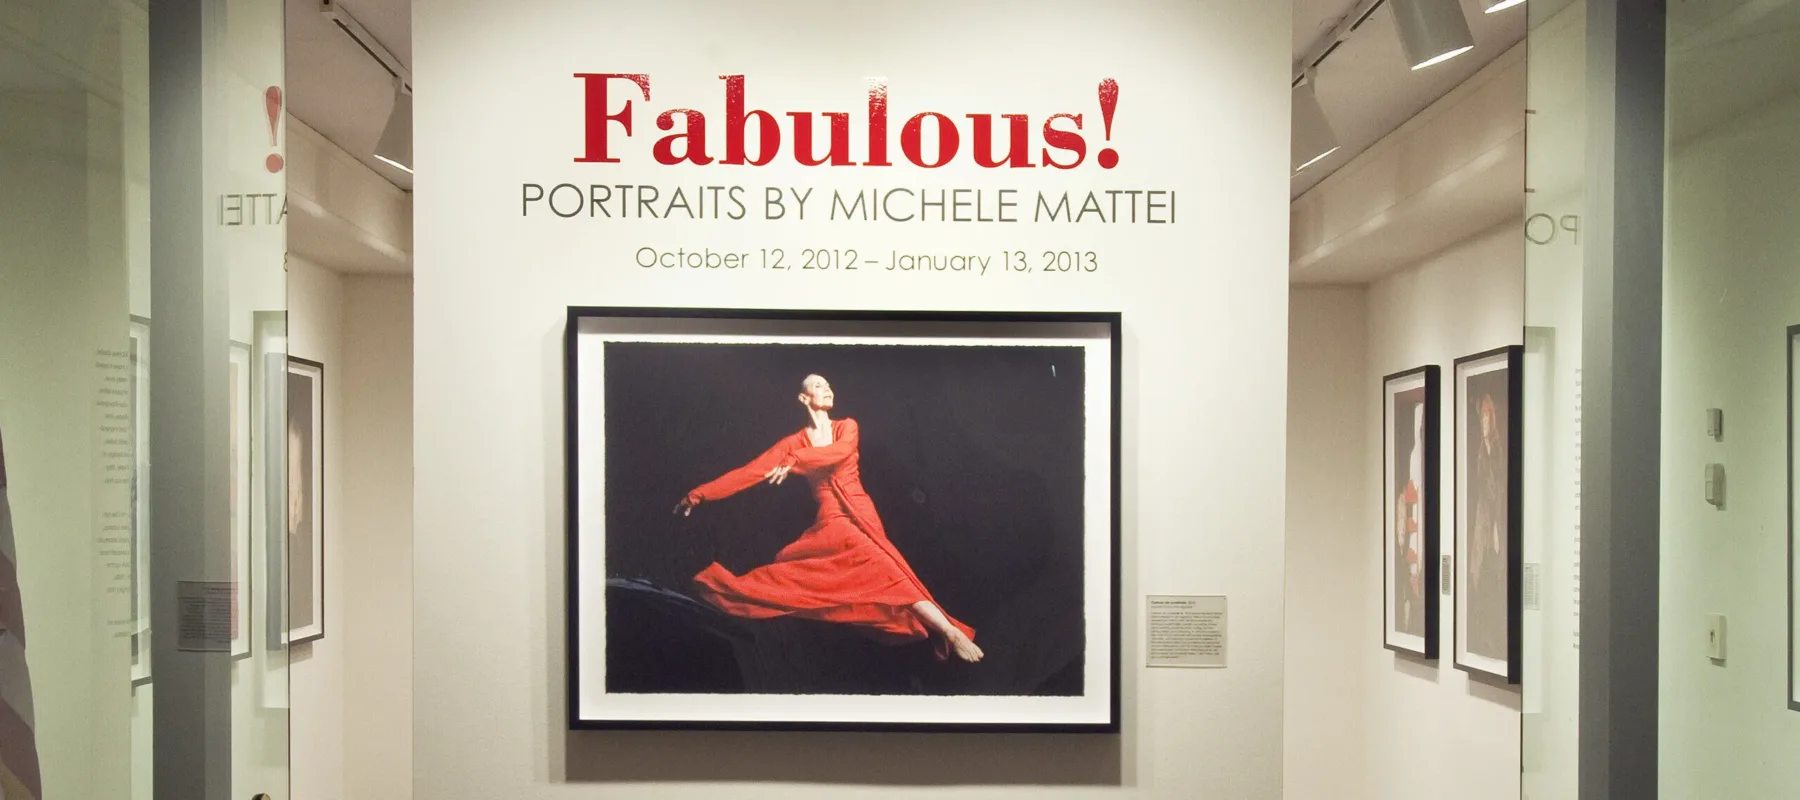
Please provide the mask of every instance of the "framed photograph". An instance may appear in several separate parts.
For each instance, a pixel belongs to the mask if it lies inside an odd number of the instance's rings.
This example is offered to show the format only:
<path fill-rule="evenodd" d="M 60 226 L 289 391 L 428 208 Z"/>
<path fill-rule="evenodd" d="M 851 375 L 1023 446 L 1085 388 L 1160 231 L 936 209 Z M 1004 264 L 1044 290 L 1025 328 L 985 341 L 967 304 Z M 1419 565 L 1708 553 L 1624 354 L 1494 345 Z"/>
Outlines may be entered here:
<path fill-rule="evenodd" d="M 1383 437 L 1384 647 L 1430 660 L 1438 657 L 1438 601 L 1439 527 L 1438 522 L 1439 430 L 1439 367 L 1431 365 L 1385 376 L 1382 389 Z"/>
<path fill-rule="evenodd" d="M 262 646 L 252 648 L 251 670 L 257 677 L 260 705 L 267 709 L 289 709 L 289 699 L 286 548 L 288 516 L 287 312 L 265 310 L 253 312 L 251 391 L 251 429 L 250 512 L 253 528 L 252 569 L 263 578 L 250 584 L 250 611 L 261 623 L 256 634 Z"/>
<path fill-rule="evenodd" d="M 570 308 L 565 338 L 569 722 L 578 729 L 915 730 L 1117 732 L 1119 723 L 1119 315 Z"/>
<path fill-rule="evenodd" d="M 1522 490 L 1523 472 L 1522 403 L 1523 347 L 1509 346 L 1457 359 L 1453 364 L 1455 445 L 1455 489 L 1454 666 L 1468 672 L 1519 684 L 1522 670 Z"/>
<path fill-rule="evenodd" d="M 152 677 L 151 662 L 152 647 L 150 581 L 151 544 L 150 483 L 150 371 L 151 337 L 150 319 L 133 316 L 130 322 L 127 347 L 129 366 L 129 424 L 134 463 L 130 488 L 130 548 L 131 574 L 130 601 L 130 678 L 134 686 L 150 683 Z"/>
<path fill-rule="evenodd" d="M 324 637 L 323 554 L 326 534 L 324 511 L 324 364 L 291 356 L 287 360 L 286 391 L 288 424 L 286 438 L 287 470 L 285 559 L 287 566 L 287 592 L 286 641 L 290 644 L 312 641 Z"/>
<path fill-rule="evenodd" d="M 1800 642 L 1800 598 L 1796 592 L 1796 576 L 1800 574 L 1800 544 L 1795 541 L 1800 532 L 1800 481 L 1800 434 L 1795 430 L 1800 421 L 1800 372 L 1796 363 L 1797 353 L 1800 349 L 1800 324 L 1787 329 L 1789 408 L 1788 413 L 1788 505 L 1789 527 L 1788 536 L 1789 572 L 1788 594 L 1790 635 L 1789 642 L 1788 708 L 1800 712 L 1800 659 L 1795 651 Z"/>
<path fill-rule="evenodd" d="M 251 394 L 252 350 L 249 344 L 232 342 L 230 346 L 228 372 L 231 475 L 230 504 L 232 525 L 231 548 L 235 600 L 232 615 L 232 654 L 235 659 L 248 657 L 251 651 L 250 640 L 252 560 L 251 465 Z"/>
<path fill-rule="evenodd" d="M 267 652 L 280 654 L 287 645 L 286 549 L 287 523 L 287 376 L 286 313 L 281 311 L 260 311 L 254 313 L 254 361 L 252 374 L 251 513 L 263 581 L 251 587 L 252 609 L 259 607 Z M 286 708 L 284 692 L 274 692 L 265 700 L 271 708 Z M 266 683 L 266 688 L 286 689 L 286 676 Z M 274 663 L 283 663 L 286 659 L 270 659 Z"/>

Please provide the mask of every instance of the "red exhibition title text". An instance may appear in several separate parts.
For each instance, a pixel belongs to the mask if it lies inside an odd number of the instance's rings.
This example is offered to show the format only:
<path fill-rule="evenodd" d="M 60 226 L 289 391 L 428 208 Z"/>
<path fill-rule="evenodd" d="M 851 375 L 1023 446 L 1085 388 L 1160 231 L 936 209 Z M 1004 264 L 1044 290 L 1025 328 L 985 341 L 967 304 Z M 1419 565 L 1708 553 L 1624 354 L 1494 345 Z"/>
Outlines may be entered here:
<path fill-rule="evenodd" d="M 770 111 L 747 108 L 745 75 L 722 75 L 724 99 L 722 149 L 705 113 L 688 107 L 664 110 L 655 117 L 656 128 L 663 132 L 651 150 L 658 164 L 713 164 L 763 166 L 785 157 L 802 166 L 891 166 L 888 89 L 885 80 L 872 80 L 866 104 L 866 159 L 858 162 L 851 157 L 851 113 L 845 112 L 785 111 L 792 124 L 785 138 L 780 120 Z M 922 111 L 907 118 L 899 133 L 899 158 L 921 168 L 940 168 L 964 156 L 981 168 L 1075 168 L 1087 161 L 1088 145 L 1083 113 L 1053 113 L 1044 118 L 1034 138 L 1030 114 L 966 114 L 966 122 L 936 111 Z M 619 163 L 613 134 L 634 135 L 637 99 L 650 103 L 651 82 L 649 74 L 577 73 L 585 93 L 585 150 L 576 163 Z M 1097 95 L 1104 140 L 1110 143 L 1118 97 L 1118 83 L 1110 77 L 1100 82 Z M 1114 169 L 1120 157 L 1113 147 L 1102 147 L 1093 160 L 1104 169 Z M 828 131 L 822 138 L 814 123 L 819 116 L 826 120 Z M 752 125 L 757 133 L 754 148 L 746 142 Z M 615 107 L 613 94 L 622 91 L 627 97 Z M 996 149 L 996 138 L 1004 140 L 1003 153 Z M 1003 131 L 996 134 L 996 116 Z"/>

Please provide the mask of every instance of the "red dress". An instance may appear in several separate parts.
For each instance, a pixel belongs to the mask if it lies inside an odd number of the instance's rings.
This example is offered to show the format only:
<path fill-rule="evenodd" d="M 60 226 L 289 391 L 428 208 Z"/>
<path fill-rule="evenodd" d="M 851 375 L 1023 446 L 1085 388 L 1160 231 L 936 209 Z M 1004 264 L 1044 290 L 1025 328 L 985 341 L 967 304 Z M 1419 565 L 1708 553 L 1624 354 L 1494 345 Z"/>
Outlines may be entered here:
<path fill-rule="evenodd" d="M 860 482 L 858 425 L 851 419 L 832 421 L 833 444 L 815 448 L 804 430 L 785 438 L 751 462 L 691 491 L 689 503 L 714 502 L 760 483 L 771 469 L 785 465 L 808 480 L 819 508 L 814 524 L 777 554 L 774 563 L 737 576 L 715 562 L 694 577 L 701 597 L 730 615 L 758 619 L 789 615 L 862 626 L 889 642 L 902 643 L 928 638 L 929 631 L 908 607 L 933 598 L 887 536 L 872 501 Z M 951 623 L 973 640 L 975 630 L 951 618 Z M 939 642 L 939 657 L 947 656 L 947 643 Z"/>

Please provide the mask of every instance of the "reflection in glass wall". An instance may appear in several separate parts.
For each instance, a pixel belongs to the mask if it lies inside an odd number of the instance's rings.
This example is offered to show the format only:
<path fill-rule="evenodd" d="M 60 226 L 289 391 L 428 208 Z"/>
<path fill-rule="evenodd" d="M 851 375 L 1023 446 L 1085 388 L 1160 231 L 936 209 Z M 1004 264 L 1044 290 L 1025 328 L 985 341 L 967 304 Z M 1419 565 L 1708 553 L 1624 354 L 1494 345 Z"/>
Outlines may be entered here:
<path fill-rule="evenodd" d="M 1660 786 L 1665 798 L 1768 798 L 1800 796 L 1800 707 L 1793 677 L 1794 623 L 1790 503 L 1796 467 L 1789 445 L 1797 399 L 1789 361 L 1794 342 L 1790 327 L 1800 322 L 1800 2 L 1794 0 L 1721 0 L 1669 4 L 1667 71 L 1668 142 L 1664 292 L 1660 752 Z"/>
<path fill-rule="evenodd" d="M 152 333 L 147 319 L 148 255 L 147 9 L 139 3 L 69 0 L 57 3 L 0 3 L 0 438 L 4 500 L 0 511 L 0 626 L 0 797 L 84 798 L 131 797 L 148 762 L 149 696 L 156 669 L 149 656 L 147 548 L 152 545 L 146 438 Z"/>
<path fill-rule="evenodd" d="M 208 208 L 205 246 L 208 271 L 229 283 L 225 329 L 208 333 L 227 340 L 220 388 L 227 393 L 229 411 L 219 424 L 230 426 L 227 451 L 232 503 L 227 528 L 207 543 L 227 551 L 227 576 L 243 588 L 234 609 L 240 620 L 231 647 L 231 735 L 229 752 L 214 754 L 232 760 L 232 799 L 267 794 L 274 800 L 290 798 L 289 757 L 288 538 L 288 351 L 286 251 L 285 4 L 280 0 L 212 0 L 206 4 L 208 40 L 205 170 Z"/>
<path fill-rule="evenodd" d="M 151 478 L 159 466 L 151 445 L 157 403 L 180 389 L 151 381 L 157 359 L 191 357 L 195 343 L 176 340 L 153 312 L 149 8 L 144 0 L 6 0 L 0 3 L 0 797 L 87 800 L 153 797 L 153 702 L 170 667 L 153 656 L 173 635 L 150 625 L 159 580 L 149 557 L 160 541 Z M 231 320 L 217 335 L 219 418 L 204 421 L 226 435 L 210 519 L 220 520 L 205 541 L 230 551 L 226 573 L 181 575 L 231 587 L 230 635 L 216 655 L 228 660 L 233 721 L 229 746 L 207 755 L 233 761 L 234 796 L 287 798 L 286 648 L 268 639 L 271 589 L 285 585 L 280 561 L 267 559 L 267 541 L 285 532 L 285 480 L 267 480 L 281 459 L 282 440 L 259 435 L 260 425 L 285 423 L 284 365 L 270 379 L 264 366 L 271 355 L 285 365 L 285 287 L 279 116 L 283 4 L 277 0 L 208 2 L 207 107 L 199 110 L 209 147 L 203 171 L 218 225 L 205 232 L 206 262 L 228 278 L 217 318 Z M 225 224 L 230 195 L 257 195 L 266 210 L 254 228 Z"/>
<path fill-rule="evenodd" d="M 1527 800 L 1574 800 L 1578 795 L 1578 752 L 1580 635 L 1580 495 L 1583 263 L 1582 213 L 1585 201 L 1587 28 L 1584 3 L 1567 0 L 1534 0 L 1529 5 L 1527 130 L 1525 351 L 1523 371 L 1523 395 L 1524 697 L 1521 725 L 1521 796 Z"/>

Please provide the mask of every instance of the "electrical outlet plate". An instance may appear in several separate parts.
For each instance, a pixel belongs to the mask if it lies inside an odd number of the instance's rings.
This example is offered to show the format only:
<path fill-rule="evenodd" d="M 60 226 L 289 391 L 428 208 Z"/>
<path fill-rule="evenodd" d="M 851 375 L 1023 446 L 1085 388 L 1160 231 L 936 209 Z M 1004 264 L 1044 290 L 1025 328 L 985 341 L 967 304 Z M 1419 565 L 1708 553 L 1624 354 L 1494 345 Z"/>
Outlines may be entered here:
<path fill-rule="evenodd" d="M 1721 662 L 1726 659 L 1726 618 L 1720 614 L 1707 614 L 1707 654 L 1710 659 Z"/>
<path fill-rule="evenodd" d="M 1725 503 L 1725 487 L 1726 479 L 1723 464 L 1713 463 L 1705 466 L 1705 497 L 1707 502 L 1718 508 L 1723 508 Z"/>
<path fill-rule="evenodd" d="M 1523 565 L 1522 584 L 1522 602 L 1524 609 L 1528 611 L 1541 611 L 1541 564 L 1534 562 L 1528 562 Z"/>
<path fill-rule="evenodd" d="M 1709 408 L 1707 411 L 1707 435 L 1717 441 L 1722 441 L 1723 433 L 1723 411 L 1719 408 Z"/>

